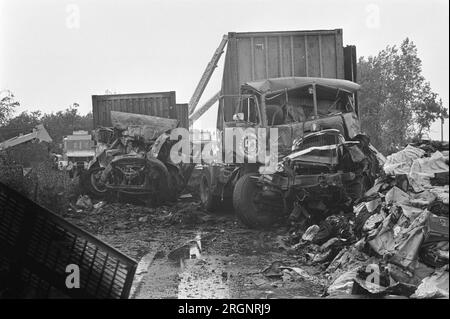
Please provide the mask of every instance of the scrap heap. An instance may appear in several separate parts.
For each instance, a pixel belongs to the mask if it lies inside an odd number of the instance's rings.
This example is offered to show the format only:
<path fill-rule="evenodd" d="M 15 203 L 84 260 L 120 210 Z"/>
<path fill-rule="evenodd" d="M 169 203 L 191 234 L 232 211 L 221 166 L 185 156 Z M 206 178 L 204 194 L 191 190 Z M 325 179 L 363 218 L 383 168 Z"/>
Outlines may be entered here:
<path fill-rule="evenodd" d="M 332 297 L 349 294 L 368 295 L 378 297 L 389 295 L 397 295 L 416 298 L 449 298 L 449 274 L 448 270 L 449 256 L 449 151 L 448 143 L 424 142 L 409 145 L 402 150 L 387 157 L 383 167 L 384 173 L 355 205 L 350 219 L 347 215 L 331 215 L 318 225 L 311 226 L 300 236 L 292 233 L 290 237 L 291 249 L 295 252 L 301 252 L 305 262 L 322 265 L 330 284 L 325 295 Z"/>

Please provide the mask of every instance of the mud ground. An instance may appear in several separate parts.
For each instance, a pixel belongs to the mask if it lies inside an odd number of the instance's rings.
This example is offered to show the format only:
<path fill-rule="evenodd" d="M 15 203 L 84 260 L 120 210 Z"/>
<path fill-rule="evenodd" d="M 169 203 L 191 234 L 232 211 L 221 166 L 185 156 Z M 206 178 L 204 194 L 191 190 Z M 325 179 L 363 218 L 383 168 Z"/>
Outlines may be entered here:
<path fill-rule="evenodd" d="M 322 296 L 326 288 L 326 279 L 321 277 L 319 268 L 306 265 L 301 256 L 294 255 L 286 251 L 280 238 L 289 231 L 284 227 L 265 231 L 248 229 L 237 220 L 231 209 L 223 209 L 221 213 L 212 214 L 204 211 L 195 198 L 180 199 L 175 205 L 152 208 L 126 203 L 106 203 L 101 207 L 90 210 L 71 210 L 64 217 L 139 262 L 130 296 L 137 299 L 146 298 L 305 298 Z M 301 273 L 291 271 L 279 273 L 270 272 L 270 265 L 279 265 L 301 269 Z"/>

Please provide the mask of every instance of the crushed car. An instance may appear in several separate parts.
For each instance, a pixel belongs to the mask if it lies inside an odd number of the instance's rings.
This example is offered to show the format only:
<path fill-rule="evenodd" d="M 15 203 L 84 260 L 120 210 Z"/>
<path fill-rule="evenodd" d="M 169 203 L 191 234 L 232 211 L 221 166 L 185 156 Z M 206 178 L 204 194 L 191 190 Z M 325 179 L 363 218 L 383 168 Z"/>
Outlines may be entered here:
<path fill-rule="evenodd" d="M 95 131 L 95 139 L 97 143 L 96 155 L 90 163 L 87 171 L 81 180 L 82 187 L 95 197 L 111 198 L 123 194 L 134 196 L 150 202 L 157 203 L 176 200 L 180 192 L 186 184 L 192 171 L 192 166 L 173 163 L 170 158 L 170 150 L 175 141 L 170 140 L 170 130 L 178 126 L 178 120 L 138 114 L 111 111 L 111 116 L 113 127 L 109 128 L 101 127 Z"/>

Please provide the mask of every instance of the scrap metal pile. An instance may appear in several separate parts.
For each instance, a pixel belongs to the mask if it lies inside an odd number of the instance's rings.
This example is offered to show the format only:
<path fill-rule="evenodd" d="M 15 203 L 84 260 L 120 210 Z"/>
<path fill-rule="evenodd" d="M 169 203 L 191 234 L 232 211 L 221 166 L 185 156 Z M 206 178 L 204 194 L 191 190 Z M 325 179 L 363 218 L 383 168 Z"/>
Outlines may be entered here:
<path fill-rule="evenodd" d="M 82 187 L 95 197 L 109 197 L 124 194 L 135 196 L 141 196 L 147 201 L 160 201 L 175 200 L 188 179 L 186 167 L 172 163 L 169 156 L 171 147 L 175 141 L 170 141 L 168 132 L 177 126 L 177 120 L 145 115 L 112 111 L 111 116 L 113 128 L 98 128 L 95 133 L 95 139 L 97 143 L 96 156 L 89 164 L 89 169 L 81 180 Z"/>
<path fill-rule="evenodd" d="M 388 156 L 383 166 L 383 172 L 370 189 L 358 200 L 354 202 L 353 213 L 349 214 L 340 213 L 329 216 L 317 224 L 311 226 L 304 231 L 298 228 L 284 239 L 290 254 L 299 254 L 306 264 L 320 265 L 329 281 L 329 285 L 326 295 L 332 297 L 351 294 L 366 295 L 377 297 L 392 295 L 420 298 L 449 298 L 449 225 L 448 221 L 449 207 L 449 157 L 448 144 L 426 142 L 407 145 L 405 149 Z"/>

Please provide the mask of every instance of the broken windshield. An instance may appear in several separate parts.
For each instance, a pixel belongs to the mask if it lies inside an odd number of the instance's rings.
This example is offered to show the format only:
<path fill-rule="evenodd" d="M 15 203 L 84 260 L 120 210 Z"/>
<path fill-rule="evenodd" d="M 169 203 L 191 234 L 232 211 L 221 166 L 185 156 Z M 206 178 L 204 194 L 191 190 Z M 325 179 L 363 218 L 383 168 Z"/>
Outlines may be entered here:
<path fill-rule="evenodd" d="M 311 119 L 329 116 L 334 114 L 350 112 L 354 110 L 353 94 L 340 89 L 329 87 L 316 85 L 315 96 L 314 95 L 314 87 L 311 85 L 272 94 L 266 95 L 266 112 L 269 126 L 299 122 L 303 122 Z M 317 108 L 315 110 L 314 100 L 316 98 Z"/>
<path fill-rule="evenodd" d="M 242 118 L 240 120 L 253 124 L 258 124 L 260 121 L 259 110 L 257 98 L 253 95 L 249 95 L 245 94 L 240 96 L 239 102 L 236 108 L 235 114 L 239 114 L 240 113 L 242 114 Z"/>

